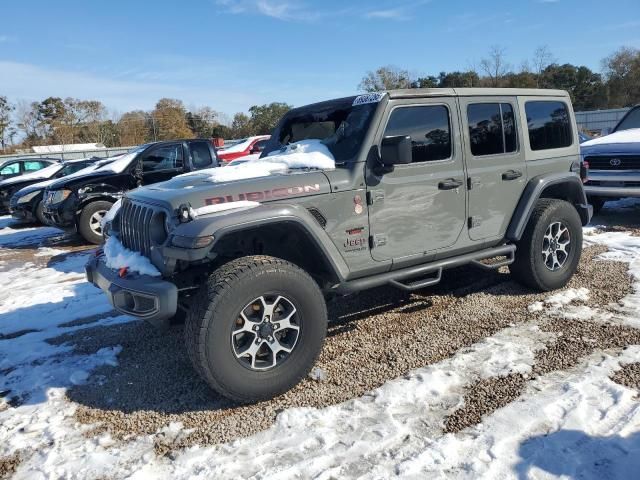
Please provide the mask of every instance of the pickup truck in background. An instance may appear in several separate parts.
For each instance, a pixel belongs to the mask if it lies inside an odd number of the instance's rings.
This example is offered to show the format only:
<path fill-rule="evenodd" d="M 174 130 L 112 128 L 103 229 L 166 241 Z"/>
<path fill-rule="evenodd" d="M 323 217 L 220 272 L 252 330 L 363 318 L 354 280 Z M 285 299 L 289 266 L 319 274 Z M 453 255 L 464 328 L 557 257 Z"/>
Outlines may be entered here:
<path fill-rule="evenodd" d="M 102 243 L 102 219 L 114 203 L 128 191 L 138 187 L 168 180 L 180 174 L 202 169 L 217 167 L 218 161 L 214 147 L 208 139 L 188 139 L 152 143 L 139 146 L 102 167 L 84 174 L 61 179 L 48 186 L 44 194 L 42 214 L 46 223 L 63 229 L 76 231 L 88 242 L 98 244 Z"/>
<path fill-rule="evenodd" d="M 640 104 L 628 111 L 613 130 L 611 134 L 591 140 L 581 144 L 581 155 L 588 168 L 588 177 L 585 189 L 590 202 L 593 206 L 594 212 L 598 212 L 604 205 L 606 201 L 630 197 L 640 197 Z"/>

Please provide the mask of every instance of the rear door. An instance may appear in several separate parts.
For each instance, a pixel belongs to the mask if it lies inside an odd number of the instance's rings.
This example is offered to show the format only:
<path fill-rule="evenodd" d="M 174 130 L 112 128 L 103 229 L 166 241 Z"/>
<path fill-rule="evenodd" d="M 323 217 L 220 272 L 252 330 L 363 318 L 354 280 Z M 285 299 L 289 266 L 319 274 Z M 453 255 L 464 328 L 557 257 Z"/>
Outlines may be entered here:
<path fill-rule="evenodd" d="M 372 256 L 379 261 L 393 259 L 400 264 L 404 260 L 411 262 L 413 257 L 422 258 L 454 244 L 464 227 L 466 206 L 465 177 L 460 141 L 456 100 L 452 98 L 434 98 L 417 100 L 408 99 L 390 100 L 385 116 L 387 120 L 379 134 L 378 147 L 385 136 L 410 135 L 412 140 L 412 164 L 396 165 L 393 170 L 368 181 L 370 226 L 373 243 Z"/>
<path fill-rule="evenodd" d="M 521 126 L 517 120 L 519 116 L 517 97 L 460 97 L 460 107 L 465 138 L 465 153 L 467 160 L 467 171 L 469 178 L 469 235 L 472 240 L 480 240 L 504 236 L 513 212 L 523 192 L 527 179 L 524 150 L 521 146 L 522 132 Z"/>
<path fill-rule="evenodd" d="M 164 144 L 153 147 L 143 153 L 141 158 L 142 166 L 142 184 L 147 185 L 171 179 L 176 175 L 184 172 L 184 153 L 182 143 L 174 143 L 172 144 Z"/>
<path fill-rule="evenodd" d="M 190 157 L 191 167 L 195 170 L 210 168 L 217 166 L 217 162 L 215 160 L 215 154 L 213 154 L 212 149 L 209 143 L 205 141 L 188 142 L 188 149 Z"/>

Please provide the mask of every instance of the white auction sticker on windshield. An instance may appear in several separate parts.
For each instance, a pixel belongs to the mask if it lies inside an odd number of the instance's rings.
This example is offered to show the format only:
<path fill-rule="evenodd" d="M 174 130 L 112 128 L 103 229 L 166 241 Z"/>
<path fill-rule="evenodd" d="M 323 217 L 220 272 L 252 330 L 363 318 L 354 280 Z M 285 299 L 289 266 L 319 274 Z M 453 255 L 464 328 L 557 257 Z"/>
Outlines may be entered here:
<path fill-rule="evenodd" d="M 386 94 L 386 92 L 376 92 L 374 93 L 364 94 L 359 96 L 354 99 L 352 106 L 374 103 L 378 103 Z"/>

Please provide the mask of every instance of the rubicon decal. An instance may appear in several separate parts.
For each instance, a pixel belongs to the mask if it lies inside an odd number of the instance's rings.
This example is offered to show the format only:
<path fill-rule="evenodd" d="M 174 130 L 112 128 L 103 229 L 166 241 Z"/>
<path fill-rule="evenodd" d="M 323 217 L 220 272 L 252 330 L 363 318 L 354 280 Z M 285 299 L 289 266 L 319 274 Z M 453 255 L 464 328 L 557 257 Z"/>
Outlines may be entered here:
<path fill-rule="evenodd" d="M 291 187 L 277 188 L 270 190 L 247 192 L 231 195 L 213 197 L 205 199 L 205 205 L 214 205 L 224 203 L 239 201 L 261 201 L 295 196 L 320 192 L 320 184 L 315 184 L 313 185 L 295 186 Z"/>

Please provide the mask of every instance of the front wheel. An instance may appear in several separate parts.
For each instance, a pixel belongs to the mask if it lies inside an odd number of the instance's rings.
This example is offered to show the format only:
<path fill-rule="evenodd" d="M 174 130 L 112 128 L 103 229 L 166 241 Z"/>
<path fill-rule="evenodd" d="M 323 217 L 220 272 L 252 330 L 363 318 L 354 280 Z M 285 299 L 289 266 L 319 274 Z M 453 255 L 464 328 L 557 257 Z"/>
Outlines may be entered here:
<path fill-rule="evenodd" d="M 321 350 L 327 329 L 327 313 L 324 298 L 316 282 L 303 270 L 287 261 L 267 256 L 251 256 L 237 259 L 227 263 L 211 274 L 208 281 L 192 299 L 185 326 L 186 347 L 195 369 L 210 386 L 224 396 L 238 402 L 247 403 L 273 398 L 295 386 L 311 369 Z"/>
<path fill-rule="evenodd" d="M 99 245 L 103 242 L 102 225 L 102 220 L 113 204 L 112 202 L 104 201 L 95 201 L 85 206 L 82 211 L 78 223 L 78 229 L 81 236 L 88 242 L 94 244 Z"/>
<path fill-rule="evenodd" d="M 580 217 L 574 206 L 568 202 L 556 199 L 540 199 L 537 204 L 530 218 L 522 238 L 517 244 L 515 260 L 510 269 L 513 276 L 521 283 L 532 288 L 543 291 L 548 291 L 564 287 L 576 271 L 581 256 L 582 246 L 582 225 Z"/>

